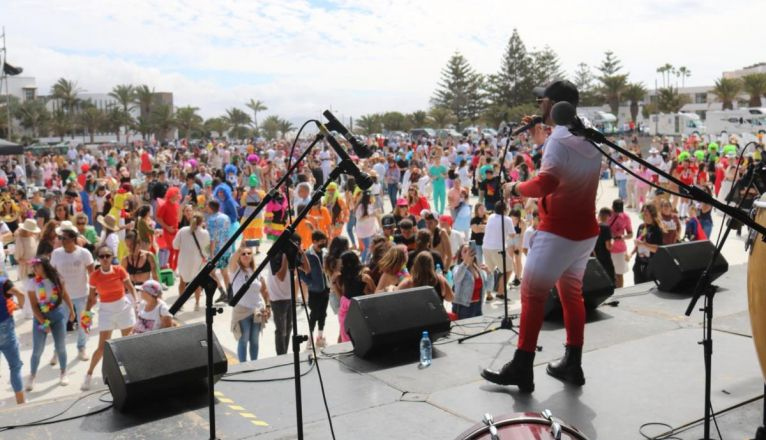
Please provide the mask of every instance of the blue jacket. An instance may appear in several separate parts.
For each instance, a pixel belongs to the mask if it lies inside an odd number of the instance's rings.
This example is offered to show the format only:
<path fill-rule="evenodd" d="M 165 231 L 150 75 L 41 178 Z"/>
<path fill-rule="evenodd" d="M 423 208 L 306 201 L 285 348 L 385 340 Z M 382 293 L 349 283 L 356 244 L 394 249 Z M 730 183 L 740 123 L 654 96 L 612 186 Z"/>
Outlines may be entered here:
<path fill-rule="evenodd" d="M 299 276 L 300 280 L 306 283 L 310 292 L 323 292 L 329 289 L 329 284 L 323 270 L 323 266 L 312 245 L 305 253 L 310 266 L 310 273 L 305 273 L 301 270 L 299 270 Z"/>
<path fill-rule="evenodd" d="M 466 307 L 470 306 L 474 288 L 474 280 L 468 268 L 465 264 L 461 263 L 454 267 L 454 273 L 453 277 L 454 283 L 454 296 L 453 303 Z M 479 269 L 482 279 L 482 291 L 480 297 L 480 301 L 483 301 L 485 292 L 493 288 L 490 284 L 489 277 L 486 271 Z"/>

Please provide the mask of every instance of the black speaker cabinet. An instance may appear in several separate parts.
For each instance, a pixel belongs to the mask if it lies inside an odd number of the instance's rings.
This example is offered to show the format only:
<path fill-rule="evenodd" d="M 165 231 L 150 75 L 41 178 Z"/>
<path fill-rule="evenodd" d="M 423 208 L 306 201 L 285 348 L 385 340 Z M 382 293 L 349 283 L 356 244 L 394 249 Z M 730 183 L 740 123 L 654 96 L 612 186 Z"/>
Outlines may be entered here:
<path fill-rule="evenodd" d="M 693 289 L 712 257 L 715 249 L 713 243 L 708 240 L 695 241 L 679 243 L 670 245 L 660 246 L 657 252 L 651 257 L 648 267 L 649 277 L 655 280 L 660 290 L 668 292 L 687 293 Z M 716 258 L 709 274 L 711 282 L 728 271 L 728 263 L 720 253 Z"/>
<path fill-rule="evenodd" d="M 583 296 L 586 310 L 594 310 L 608 298 L 613 295 L 615 288 L 614 281 L 595 257 L 591 257 L 588 261 L 583 279 Z M 545 307 L 545 320 L 558 320 L 562 318 L 562 309 L 557 290 L 555 286 L 551 291 Z"/>
<path fill-rule="evenodd" d="M 346 316 L 345 327 L 352 341 L 356 355 L 365 358 L 389 352 L 395 349 L 418 349 L 422 331 L 428 330 L 432 341 L 447 334 L 450 329 L 450 321 L 442 300 L 431 286 L 415 288 L 392 292 L 361 296 L 353 299 Z"/>
<path fill-rule="evenodd" d="M 180 392 L 187 392 L 192 389 L 206 390 L 207 372 L 206 326 L 203 322 L 180 327 L 175 327 L 109 340 L 106 345 L 103 356 L 102 373 L 113 397 L 114 407 L 121 411 L 129 409 L 137 403 L 149 398 L 153 401 Z M 214 373 L 219 379 L 227 370 L 227 359 L 215 336 L 214 338 Z"/>

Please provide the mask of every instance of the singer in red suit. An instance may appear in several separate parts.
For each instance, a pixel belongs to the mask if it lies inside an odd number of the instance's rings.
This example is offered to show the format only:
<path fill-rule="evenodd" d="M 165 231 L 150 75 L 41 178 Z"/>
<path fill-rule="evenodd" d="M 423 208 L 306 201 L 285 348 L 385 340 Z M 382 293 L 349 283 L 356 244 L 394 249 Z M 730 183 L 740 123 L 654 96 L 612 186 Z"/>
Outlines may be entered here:
<path fill-rule="evenodd" d="M 538 198 L 539 228 L 531 243 L 521 285 L 521 300 L 522 304 L 517 349 L 512 360 L 503 366 L 500 371 L 485 369 L 481 374 L 486 380 L 503 385 L 517 385 L 522 392 L 532 392 L 534 388 L 533 366 L 538 336 L 543 323 L 544 307 L 551 288 L 556 285 L 561 301 L 567 338 L 565 353 L 561 361 L 547 365 L 547 374 L 581 387 L 585 382 L 581 361 L 584 339 L 585 311 L 582 293 L 582 281 L 588 259 L 594 247 L 599 230 L 596 215 L 595 202 L 601 166 L 601 158 L 597 149 L 582 137 L 573 136 L 565 126 L 556 126 L 544 144 L 541 170 L 536 177 L 526 182 L 513 184 L 510 191 L 514 196 Z M 580 94 L 570 81 L 555 81 L 546 87 L 542 94 L 540 108 L 546 125 L 554 126 L 550 111 L 556 102 L 567 101 L 577 107 Z"/>

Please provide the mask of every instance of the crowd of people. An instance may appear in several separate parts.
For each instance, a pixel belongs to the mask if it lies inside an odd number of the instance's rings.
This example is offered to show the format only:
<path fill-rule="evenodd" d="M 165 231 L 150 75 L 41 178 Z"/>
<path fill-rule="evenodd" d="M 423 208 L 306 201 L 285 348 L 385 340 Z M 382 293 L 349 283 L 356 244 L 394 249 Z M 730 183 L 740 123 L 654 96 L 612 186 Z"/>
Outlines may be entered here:
<path fill-rule="evenodd" d="M 199 143 L 136 144 L 120 149 L 108 146 L 71 148 L 64 154 L 27 155 L 23 161 L 10 161 L 0 171 L 0 236 L 6 248 L 0 247 L 0 289 L 6 299 L 0 307 L 0 347 L 9 364 L 11 383 L 19 403 L 24 402 L 24 389 L 32 391 L 48 333 L 53 335 L 55 354 L 49 363 L 61 369 L 60 385 L 68 385 L 66 331 L 77 331 L 77 358 L 91 363 L 81 389 L 88 390 L 106 342 L 117 329 L 122 336 L 176 325 L 162 296 L 177 277 L 180 292 L 224 245 L 309 143 L 299 140 L 291 158 L 288 142 L 258 140 L 247 142 L 204 141 Z M 362 190 L 352 176 L 330 183 L 320 203 L 312 207 L 291 238 L 300 249 L 295 279 L 291 278 L 287 254 L 280 251 L 232 310 L 231 330 L 238 341 L 237 357 L 242 361 L 258 359 L 259 338 L 267 322 L 273 321 L 277 355 L 288 352 L 291 328 L 290 303 L 294 286 L 310 309 L 309 324 L 318 348 L 328 344 L 324 332 L 329 307 L 337 317 L 340 329 L 337 341 L 350 340 L 343 323 L 353 297 L 431 285 L 443 299 L 454 320 L 480 316 L 487 302 L 503 298 L 505 287 L 521 285 L 526 255 L 537 233 L 539 200 L 513 193 L 512 185 L 533 179 L 540 167 L 545 139 L 552 129 L 539 124 L 506 147 L 506 138 L 415 139 L 377 138 L 368 140 L 375 154 L 358 162 L 374 181 L 369 190 Z M 672 195 L 678 188 L 626 156 L 615 154 L 613 160 L 641 177 L 635 177 L 613 162 L 602 161 L 602 178 L 616 184 L 620 197 L 597 213 L 600 231 L 593 254 L 621 287 L 630 269 L 636 283 L 649 280 L 646 268 L 657 247 L 685 240 L 705 240 L 713 233 L 712 207 Z M 313 190 L 324 182 L 337 162 L 330 147 L 320 144 L 248 226 L 234 247 L 226 249 L 215 270 L 220 286 L 217 302 L 226 302 L 253 276 L 258 256 L 287 229 L 291 217 L 308 206 Z M 724 147 L 692 137 L 675 143 L 673 139 L 653 139 L 646 155 L 635 138 L 621 138 L 619 143 L 688 184 L 697 184 L 718 197 L 755 197 L 759 189 L 741 190 L 740 182 L 750 163 L 761 160 L 762 143 L 738 166 L 740 148 L 734 139 Z M 13 311 L 33 321 L 33 352 L 25 382 L 14 325 Z M 90 354 L 84 349 L 94 327 L 98 329 L 98 348 Z M 625 210 L 640 211 L 641 224 L 633 225 Z M 197 291 L 192 308 L 199 310 L 201 292 Z"/>

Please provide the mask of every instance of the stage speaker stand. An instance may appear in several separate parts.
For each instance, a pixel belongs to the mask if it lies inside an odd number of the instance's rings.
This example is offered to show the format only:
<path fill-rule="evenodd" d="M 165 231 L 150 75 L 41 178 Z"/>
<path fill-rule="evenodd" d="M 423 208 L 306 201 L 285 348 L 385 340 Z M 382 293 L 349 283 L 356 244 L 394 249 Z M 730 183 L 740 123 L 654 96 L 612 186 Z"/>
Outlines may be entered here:
<path fill-rule="evenodd" d="M 588 261 L 583 279 L 583 294 L 586 310 L 594 310 L 608 298 L 613 295 L 615 288 L 614 281 L 595 257 L 591 257 Z M 562 310 L 556 286 L 551 291 L 545 306 L 545 320 L 553 321 L 562 319 Z"/>
<path fill-rule="evenodd" d="M 120 411 L 128 410 L 137 403 L 145 402 L 148 395 L 154 401 L 182 392 L 187 392 L 192 389 L 198 389 L 204 394 L 207 389 L 207 364 L 206 327 L 203 322 L 179 327 L 173 327 L 111 340 L 107 341 L 103 356 L 102 373 L 113 397 L 114 407 Z M 214 373 L 218 379 L 227 371 L 228 366 L 226 356 L 214 335 Z"/>
<path fill-rule="evenodd" d="M 360 296 L 353 298 L 346 317 L 345 326 L 353 344 L 355 356 L 366 358 L 400 349 L 417 351 L 422 331 L 427 330 L 433 342 L 450 332 L 450 320 L 444 307 L 442 298 L 438 295 L 433 287 L 427 286 L 391 292 Z"/>
<path fill-rule="evenodd" d="M 706 267 L 712 258 L 715 248 L 714 244 L 708 240 L 701 240 L 660 246 L 658 250 L 651 258 L 647 269 L 650 277 L 655 280 L 659 289 L 666 292 L 683 293 L 691 293 Z M 723 274 L 728 271 L 728 263 L 723 255 L 719 254 L 715 260 L 708 275 L 711 283 Z"/>

